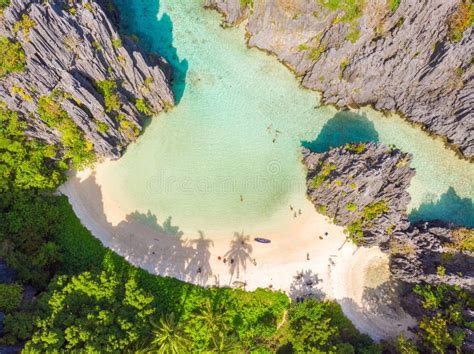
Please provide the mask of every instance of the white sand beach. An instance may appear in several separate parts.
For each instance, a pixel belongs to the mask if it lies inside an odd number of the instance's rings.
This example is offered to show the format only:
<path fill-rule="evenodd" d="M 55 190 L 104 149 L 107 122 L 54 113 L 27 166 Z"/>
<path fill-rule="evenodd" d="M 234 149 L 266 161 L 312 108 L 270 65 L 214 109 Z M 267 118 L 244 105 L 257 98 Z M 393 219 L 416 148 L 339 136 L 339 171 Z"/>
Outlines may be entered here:
<path fill-rule="evenodd" d="M 375 339 L 394 337 L 416 323 L 396 303 L 395 285 L 389 281 L 388 258 L 377 248 L 358 248 L 346 241 L 343 229 L 330 223 L 328 219 L 313 210 L 293 219 L 287 229 L 257 235 L 231 234 L 227 237 L 210 238 L 206 235 L 173 234 L 173 228 L 157 227 L 131 215 L 131 211 L 123 209 L 113 197 L 103 192 L 103 182 L 100 178 L 100 169 L 109 161 L 98 165 L 94 171 L 88 170 L 72 174 L 67 182 L 60 189 L 68 198 L 81 222 L 106 246 L 123 256 L 131 263 L 152 273 L 172 277 L 203 286 L 245 286 L 246 290 L 269 287 L 286 292 L 290 297 L 315 296 L 337 300 L 342 306 L 346 314 L 359 329 Z M 268 244 L 257 243 L 254 238 L 262 235 L 272 241 Z"/>

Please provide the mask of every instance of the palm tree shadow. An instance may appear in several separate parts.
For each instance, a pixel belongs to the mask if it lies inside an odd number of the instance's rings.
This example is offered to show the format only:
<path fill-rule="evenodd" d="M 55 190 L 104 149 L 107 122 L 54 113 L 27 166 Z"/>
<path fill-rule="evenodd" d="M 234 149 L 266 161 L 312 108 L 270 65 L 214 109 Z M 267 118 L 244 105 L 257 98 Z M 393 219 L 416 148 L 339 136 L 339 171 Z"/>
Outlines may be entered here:
<path fill-rule="evenodd" d="M 325 297 L 325 293 L 318 286 L 322 281 L 317 274 L 313 273 L 313 271 L 308 269 L 304 271 L 300 271 L 293 277 L 294 279 L 290 286 L 289 297 L 295 300 L 306 298 L 313 298 L 322 299 Z"/>
<path fill-rule="evenodd" d="M 187 280 L 200 285 L 205 285 L 210 277 L 213 275 L 210 263 L 210 258 L 211 254 L 209 248 L 214 245 L 213 241 L 209 239 L 206 239 L 203 232 L 199 230 L 199 238 L 188 241 L 188 245 L 194 246 L 193 248 L 195 251 L 194 255 L 190 258 L 186 267 Z"/>
<path fill-rule="evenodd" d="M 175 238 L 180 239 L 184 234 L 179 228 L 178 226 L 172 226 L 172 217 L 170 216 L 164 221 L 162 225 L 159 224 L 156 215 L 152 214 L 149 209 L 146 214 L 140 213 L 136 211 L 126 216 L 128 219 L 140 222 L 159 232 L 164 233 L 170 236 Z"/>
<path fill-rule="evenodd" d="M 234 238 L 230 244 L 230 249 L 224 256 L 229 266 L 229 270 L 231 275 L 231 282 L 234 275 L 239 279 L 241 270 L 246 270 L 247 266 L 247 262 L 252 260 L 251 255 L 253 248 L 249 242 L 250 240 L 250 235 L 244 235 L 243 231 L 241 233 L 235 232 L 233 236 Z"/>
<path fill-rule="evenodd" d="M 184 93 L 186 77 L 189 66 L 188 60 L 184 59 L 180 60 L 176 49 L 173 45 L 173 24 L 169 15 L 165 13 L 158 18 L 160 4 L 160 0 L 142 0 L 138 1 L 122 0 L 115 0 L 114 2 L 120 12 L 127 14 L 120 19 L 120 28 L 122 32 L 129 34 L 136 34 L 140 39 L 139 46 L 143 49 L 149 52 L 156 52 L 170 64 L 173 69 L 172 80 L 175 99 L 178 105 Z"/>
<path fill-rule="evenodd" d="M 185 281 L 190 281 L 204 285 L 212 274 L 210 264 L 210 253 L 209 249 L 213 244 L 211 240 L 205 239 L 204 234 L 200 232 L 200 237 L 195 240 L 185 239 L 183 233 L 178 226 L 171 225 L 171 215 L 162 223 L 158 223 L 158 217 L 150 212 L 142 213 L 136 211 L 127 215 L 124 219 L 115 225 L 108 221 L 104 208 L 102 193 L 100 186 L 96 183 L 95 173 L 81 182 L 76 176 L 70 176 L 70 182 L 80 185 L 81 192 L 81 196 L 88 205 L 86 218 L 91 218 L 94 229 L 94 236 L 100 240 L 105 246 L 127 259 L 130 263 L 162 276 L 169 276 Z M 197 268 L 201 268 L 201 272 L 197 273 Z"/>

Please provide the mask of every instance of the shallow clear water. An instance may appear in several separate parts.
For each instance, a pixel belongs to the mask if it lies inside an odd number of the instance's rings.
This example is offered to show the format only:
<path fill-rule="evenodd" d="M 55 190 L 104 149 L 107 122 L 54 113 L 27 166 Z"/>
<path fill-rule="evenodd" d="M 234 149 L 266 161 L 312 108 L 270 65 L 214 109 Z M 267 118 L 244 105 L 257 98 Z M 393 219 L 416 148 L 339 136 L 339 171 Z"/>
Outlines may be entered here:
<path fill-rule="evenodd" d="M 246 48 L 243 29 L 221 29 L 219 14 L 202 9 L 202 0 L 143 0 L 139 1 L 115 0 L 122 14 L 122 31 L 139 35 L 145 48 L 160 52 L 174 67 L 178 75 L 174 87 L 179 103 L 172 111 L 153 119 L 146 131 L 118 162 L 109 165 L 103 172 L 107 182 L 102 191 L 112 196 L 124 209 L 155 213 L 161 222 L 171 216 L 174 224 L 189 230 L 236 230 L 272 222 L 283 226 L 292 215 L 287 211 L 290 204 L 304 210 L 311 207 L 305 199 L 304 169 L 300 161 L 301 143 L 318 150 L 342 144 L 350 140 L 375 140 L 394 145 L 413 154 L 413 166 L 418 171 L 410 186 L 412 217 L 442 218 L 462 224 L 474 226 L 474 186 L 474 165 L 460 160 L 439 141 L 435 141 L 397 117 L 386 117 L 369 109 L 353 113 L 341 113 L 331 107 L 321 107 L 316 93 L 303 89 L 289 71 L 274 58 L 260 51 Z"/>

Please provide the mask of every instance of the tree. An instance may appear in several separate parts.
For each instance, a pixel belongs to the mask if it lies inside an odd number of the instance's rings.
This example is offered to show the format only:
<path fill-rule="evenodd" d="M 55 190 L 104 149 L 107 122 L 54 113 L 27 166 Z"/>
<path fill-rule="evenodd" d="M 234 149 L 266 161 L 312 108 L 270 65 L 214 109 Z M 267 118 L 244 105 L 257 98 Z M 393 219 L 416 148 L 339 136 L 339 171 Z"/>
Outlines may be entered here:
<path fill-rule="evenodd" d="M 181 324 L 176 321 L 174 313 L 168 314 L 161 317 L 158 322 L 151 320 L 151 323 L 153 327 L 152 336 L 153 338 L 149 347 L 149 351 L 166 354 L 179 354 L 185 352 L 189 349 L 190 342 L 185 333 Z"/>
<path fill-rule="evenodd" d="M 96 274 L 85 272 L 75 276 L 58 276 L 51 284 L 47 292 L 40 300 L 40 317 L 36 324 L 36 331 L 32 338 L 25 346 L 25 351 L 38 352 L 73 351 L 98 352 L 112 352 L 123 351 L 128 347 L 135 344 L 149 332 L 150 328 L 149 320 L 156 310 L 152 305 L 154 298 L 138 286 L 135 276 L 136 272 L 132 270 L 121 273 L 109 269 Z"/>
<path fill-rule="evenodd" d="M 292 304 L 289 311 L 290 331 L 290 341 L 295 351 L 303 353 L 313 352 L 314 350 L 327 351 L 331 351 L 335 349 L 332 343 L 332 338 L 338 334 L 338 329 L 331 324 L 331 320 L 326 314 L 325 306 L 323 302 L 319 302 L 315 300 L 306 300 L 302 303 L 296 304 Z"/>
<path fill-rule="evenodd" d="M 422 331 L 421 338 L 425 341 L 431 346 L 434 351 L 438 353 L 443 354 L 452 342 L 452 341 L 447 325 L 447 321 L 442 317 L 441 313 L 437 313 L 434 317 L 430 318 L 426 317 L 419 323 L 419 326 Z"/>
<path fill-rule="evenodd" d="M 58 246 L 55 241 L 55 235 L 60 227 L 60 211 L 57 207 L 55 198 L 31 192 L 20 191 L 3 193 L 0 203 L 0 216 L 2 220 L 0 224 L 0 256 L 4 258 L 8 265 L 16 269 L 20 281 L 32 284 L 40 289 L 46 287 L 47 283 L 59 268 L 62 262 Z"/>

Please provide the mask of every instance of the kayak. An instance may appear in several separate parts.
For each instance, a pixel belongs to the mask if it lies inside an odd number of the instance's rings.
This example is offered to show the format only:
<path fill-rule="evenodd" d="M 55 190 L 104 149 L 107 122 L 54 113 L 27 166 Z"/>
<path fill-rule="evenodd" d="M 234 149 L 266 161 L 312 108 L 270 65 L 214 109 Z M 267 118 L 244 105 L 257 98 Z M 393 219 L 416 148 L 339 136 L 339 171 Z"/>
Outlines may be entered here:
<path fill-rule="evenodd" d="M 260 238 L 258 237 L 254 239 L 257 242 L 264 243 L 266 244 L 271 242 L 271 240 L 263 238 Z"/>

